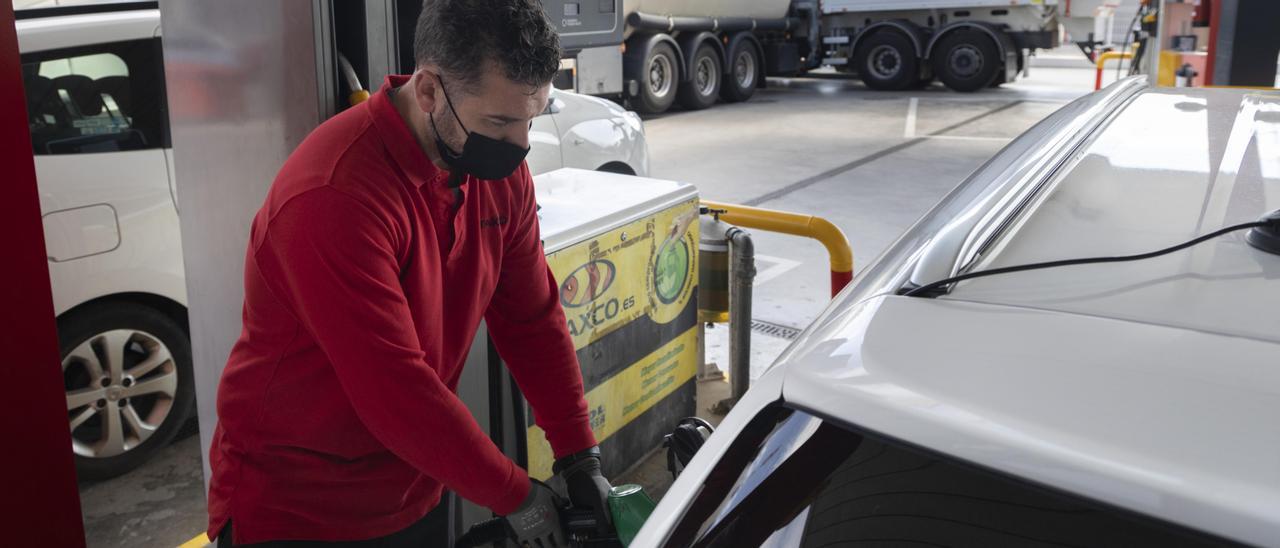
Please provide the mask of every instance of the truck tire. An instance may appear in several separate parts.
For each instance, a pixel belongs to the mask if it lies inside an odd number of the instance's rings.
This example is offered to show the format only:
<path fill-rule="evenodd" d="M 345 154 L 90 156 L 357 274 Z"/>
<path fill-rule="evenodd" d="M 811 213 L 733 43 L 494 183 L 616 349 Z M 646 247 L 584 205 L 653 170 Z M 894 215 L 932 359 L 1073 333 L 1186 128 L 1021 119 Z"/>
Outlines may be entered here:
<path fill-rule="evenodd" d="M 713 46 L 704 42 L 697 47 L 692 62 L 689 67 L 689 80 L 680 85 L 678 96 L 681 105 L 685 108 L 691 110 L 698 110 L 707 108 L 713 105 L 720 94 L 723 71 L 721 60 Z"/>
<path fill-rule="evenodd" d="M 659 42 L 652 47 L 644 57 L 642 68 L 636 76 L 639 81 L 638 101 L 633 105 L 638 112 L 650 114 L 664 113 L 674 103 L 679 80 L 680 66 L 677 53 L 671 44 L 664 42 Z"/>
<path fill-rule="evenodd" d="M 761 77 L 759 55 L 753 43 L 740 35 L 732 41 L 728 56 L 727 76 L 721 86 L 720 96 L 727 102 L 741 102 L 750 99 L 754 93 Z"/>
<path fill-rule="evenodd" d="M 999 70 L 996 77 L 989 86 L 991 88 L 997 88 L 1006 83 L 1008 83 L 1006 70 Z M 1021 75 L 1024 65 L 1023 66 L 1024 61 L 1022 53 L 1018 51 L 1017 56 L 1016 74 Z"/>
<path fill-rule="evenodd" d="M 919 72 L 919 64 L 914 47 L 910 39 L 899 32 L 892 30 L 881 30 L 863 39 L 855 54 L 855 61 L 860 78 L 870 89 L 892 91 L 908 89 L 916 84 Z"/>
<path fill-rule="evenodd" d="M 1001 61 L 996 44 L 988 35 L 975 29 L 961 28 L 950 32 L 937 43 L 930 54 L 935 74 L 947 87 L 960 92 L 971 92 L 986 88 L 993 83 L 1002 69 Z"/>
<path fill-rule="evenodd" d="M 173 318 L 153 308 L 126 302 L 112 302 L 99 304 L 58 319 L 58 336 L 77 474 L 81 479 L 100 480 L 118 476 L 141 465 L 171 441 L 187 420 L 194 405 L 195 392 L 189 336 Z"/>

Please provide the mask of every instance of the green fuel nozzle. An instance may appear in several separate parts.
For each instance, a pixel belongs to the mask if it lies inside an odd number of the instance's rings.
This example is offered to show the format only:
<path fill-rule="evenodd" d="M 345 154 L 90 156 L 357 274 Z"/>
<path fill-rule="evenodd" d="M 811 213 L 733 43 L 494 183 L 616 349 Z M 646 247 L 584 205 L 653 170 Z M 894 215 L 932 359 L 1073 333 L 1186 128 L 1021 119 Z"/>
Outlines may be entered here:
<path fill-rule="evenodd" d="M 619 540 L 624 547 L 630 545 L 645 522 L 655 508 L 655 503 L 643 490 L 640 485 L 626 484 L 613 487 L 610 491 L 608 502 Z"/>

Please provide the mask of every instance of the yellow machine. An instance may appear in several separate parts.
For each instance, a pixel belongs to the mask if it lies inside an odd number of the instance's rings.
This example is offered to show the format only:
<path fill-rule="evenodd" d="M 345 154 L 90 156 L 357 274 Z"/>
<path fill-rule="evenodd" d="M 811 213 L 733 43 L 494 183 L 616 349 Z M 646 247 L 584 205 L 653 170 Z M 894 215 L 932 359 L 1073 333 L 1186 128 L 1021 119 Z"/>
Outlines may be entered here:
<path fill-rule="evenodd" d="M 577 170 L 561 170 L 539 177 L 536 185 L 541 209 L 543 237 L 549 264 L 560 284 L 561 301 L 582 369 L 593 429 L 604 453 L 605 475 L 614 476 L 639 462 L 681 418 L 695 414 L 693 380 L 700 364 L 697 322 L 698 197 L 690 185 Z M 549 479 L 554 458 L 541 429 L 534 425 L 532 414 L 527 412 L 528 469 L 532 478 Z"/>

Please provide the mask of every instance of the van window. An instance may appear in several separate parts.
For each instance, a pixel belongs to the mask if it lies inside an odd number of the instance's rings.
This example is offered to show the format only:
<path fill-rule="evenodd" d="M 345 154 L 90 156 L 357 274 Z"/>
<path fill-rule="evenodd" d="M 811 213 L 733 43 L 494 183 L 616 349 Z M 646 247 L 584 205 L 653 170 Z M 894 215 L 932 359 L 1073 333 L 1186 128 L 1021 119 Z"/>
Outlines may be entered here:
<path fill-rule="evenodd" d="M 164 101 L 164 85 L 159 39 L 146 39 L 32 53 L 22 56 L 22 69 L 34 155 L 97 153 L 167 147 L 167 114 Z"/>

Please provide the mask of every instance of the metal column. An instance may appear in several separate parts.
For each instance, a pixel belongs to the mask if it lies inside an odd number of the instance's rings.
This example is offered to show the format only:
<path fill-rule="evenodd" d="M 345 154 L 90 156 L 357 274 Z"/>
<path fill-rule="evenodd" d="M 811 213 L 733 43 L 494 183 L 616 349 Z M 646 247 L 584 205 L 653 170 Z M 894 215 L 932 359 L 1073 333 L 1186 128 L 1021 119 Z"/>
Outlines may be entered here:
<path fill-rule="evenodd" d="M 330 33 L 325 1 L 249 0 L 221 0 L 217 2 L 162 1 L 161 5 L 164 51 L 184 255 L 202 453 L 208 453 L 216 417 L 215 403 L 217 386 L 228 355 L 241 330 L 244 257 L 251 221 L 282 163 L 308 133 L 331 114 L 335 103 L 332 64 L 332 49 L 324 43 Z"/>

